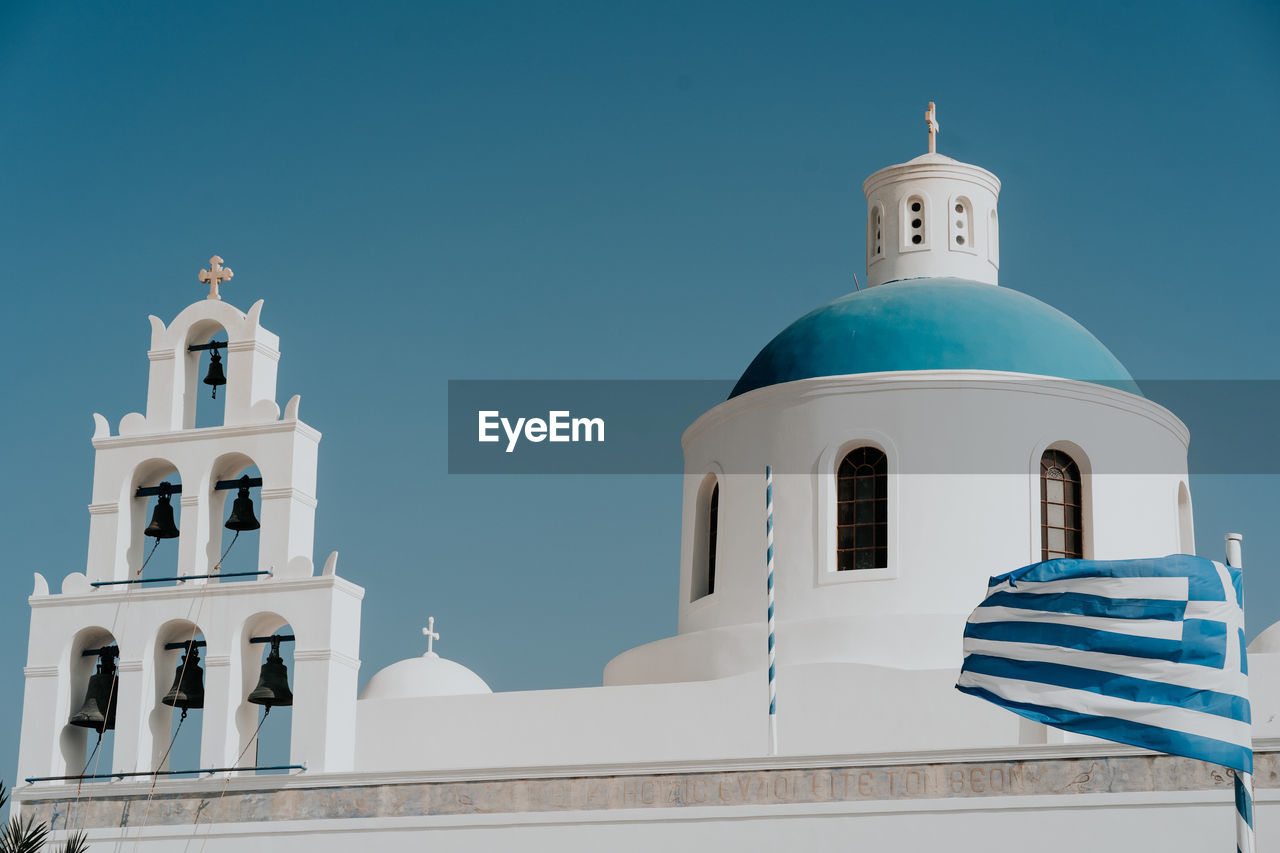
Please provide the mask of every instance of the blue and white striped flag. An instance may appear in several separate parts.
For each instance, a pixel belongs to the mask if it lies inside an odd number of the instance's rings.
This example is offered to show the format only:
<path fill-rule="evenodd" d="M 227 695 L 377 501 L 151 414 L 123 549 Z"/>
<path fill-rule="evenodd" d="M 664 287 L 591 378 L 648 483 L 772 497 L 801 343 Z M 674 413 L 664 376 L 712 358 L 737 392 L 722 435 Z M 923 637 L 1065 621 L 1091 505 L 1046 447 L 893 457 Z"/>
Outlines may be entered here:
<path fill-rule="evenodd" d="M 987 597 L 969 618 L 964 635 L 964 662 L 957 688 L 1041 723 L 1099 738 L 1207 761 L 1250 774 L 1253 770 L 1241 571 L 1197 556 L 1175 555 L 1163 558 L 1117 561 L 1058 559 L 1035 564 L 990 579 Z"/>

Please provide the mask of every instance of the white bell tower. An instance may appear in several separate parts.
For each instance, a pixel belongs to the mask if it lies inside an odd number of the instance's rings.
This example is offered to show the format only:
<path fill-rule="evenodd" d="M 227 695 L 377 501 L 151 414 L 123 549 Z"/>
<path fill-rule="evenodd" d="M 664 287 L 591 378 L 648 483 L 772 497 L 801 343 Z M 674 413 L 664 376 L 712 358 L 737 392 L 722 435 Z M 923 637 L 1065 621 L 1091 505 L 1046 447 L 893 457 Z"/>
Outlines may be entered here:
<path fill-rule="evenodd" d="M 198 277 L 211 286 L 208 297 L 187 307 L 167 325 L 152 315 L 147 412 L 125 414 L 113 435 L 105 417 L 95 413 L 95 462 L 86 571 L 67 574 L 56 594 L 42 575 L 35 575 L 19 763 L 20 778 L 84 773 L 89 731 L 67 722 L 84 701 L 93 661 L 87 650 L 118 647 L 113 764 L 98 773 L 160 770 L 174 709 L 162 703 L 181 653 L 169 647 L 201 636 L 205 695 L 200 738 L 201 768 L 247 767 L 260 706 L 246 702 L 257 681 L 264 645 L 249 642 L 289 625 L 294 644 L 291 762 L 314 772 L 349 770 L 353 766 L 361 588 L 336 576 L 336 551 L 316 577 L 312 557 L 319 432 L 299 419 L 299 396 L 291 398 L 282 412 L 275 400 L 279 339 L 261 325 L 262 300 L 244 312 L 221 300 L 218 287 L 233 275 L 216 255 Z M 262 482 L 254 495 L 260 519 L 258 554 L 235 554 L 235 578 L 223 576 L 224 520 L 229 481 L 256 465 Z M 169 482 L 175 497 L 177 570 L 168 578 L 142 576 L 148 497 Z M 211 348 L 226 354 L 223 423 L 196 428 L 196 396 L 209 390 L 198 374 L 202 352 Z"/>
<path fill-rule="evenodd" d="M 904 279 L 927 277 L 952 277 L 998 285 L 999 239 L 997 204 L 1001 181 L 987 170 L 936 153 L 936 136 L 939 132 L 934 105 L 931 101 L 925 117 L 929 136 L 929 151 L 905 163 L 883 168 L 867 178 L 862 187 L 868 203 L 866 251 L 868 283 L 873 286 Z"/>

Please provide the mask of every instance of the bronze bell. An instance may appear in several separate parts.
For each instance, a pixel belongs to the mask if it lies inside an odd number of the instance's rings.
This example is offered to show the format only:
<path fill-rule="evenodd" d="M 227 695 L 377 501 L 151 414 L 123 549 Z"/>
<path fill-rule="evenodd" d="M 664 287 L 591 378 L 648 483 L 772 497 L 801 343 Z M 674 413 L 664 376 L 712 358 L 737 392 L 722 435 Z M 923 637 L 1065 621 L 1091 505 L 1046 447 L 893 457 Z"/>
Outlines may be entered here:
<path fill-rule="evenodd" d="M 193 708 L 198 709 L 203 708 L 204 695 L 203 678 L 203 671 L 199 664 L 199 649 L 193 644 L 187 646 L 183 661 L 177 667 L 173 685 L 170 690 L 161 700 L 164 704 L 185 710 Z"/>
<path fill-rule="evenodd" d="M 279 653 L 279 638 L 273 637 L 271 641 L 271 650 L 260 671 L 260 678 L 257 686 L 247 697 L 249 702 L 269 707 L 282 706 L 292 706 L 293 696 L 288 685 L 287 668 Z"/>
<path fill-rule="evenodd" d="M 158 497 L 150 523 L 144 532 L 146 536 L 161 539 L 171 539 L 179 536 L 179 531 L 175 524 L 173 508 L 170 503 L 170 494 L 166 488 L 170 485 L 166 481 L 160 485 L 163 490 Z"/>
<path fill-rule="evenodd" d="M 260 524 L 255 516 L 253 504 L 249 491 L 249 476 L 245 475 L 240 478 L 240 484 L 238 494 L 234 501 L 232 511 L 225 524 L 226 529 L 239 532 L 260 529 Z"/>
<path fill-rule="evenodd" d="M 114 730 L 116 718 L 116 703 L 118 682 L 113 656 L 103 652 L 99 657 L 96 673 L 90 677 L 85 699 L 80 709 L 68 719 L 71 725 L 94 729 L 100 733 L 106 730 Z"/>
<path fill-rule="evenodd" d="M 203 381 L 204 384 L 212 386 L 213 392 L 213 399 L 216 399 L 216 395 L 217 387 L 226 385 L 226 378 L 221 361 L 221 357 L 218 349 L 212 349 L 209 367 L 207 374 Z"/>

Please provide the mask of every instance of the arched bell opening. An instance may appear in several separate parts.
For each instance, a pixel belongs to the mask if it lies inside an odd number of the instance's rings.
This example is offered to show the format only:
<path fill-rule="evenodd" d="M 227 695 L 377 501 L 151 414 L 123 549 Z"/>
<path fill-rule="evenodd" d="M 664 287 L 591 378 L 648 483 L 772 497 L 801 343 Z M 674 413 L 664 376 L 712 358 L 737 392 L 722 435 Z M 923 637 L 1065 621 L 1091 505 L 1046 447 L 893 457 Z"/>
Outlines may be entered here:
<path fill-rule="evenodd" d="M 262 511 L 260 470 L 251 458 L 241 453 L 231 453 L 218 458 L 212 467 L 208 505 L 210 537 L 207 546 L 207 562 L 211 572 L 225 575 L 257 571 L 268 567 L 261 565 L 260 534 Z M 255 576 L 227 577 L 225 582 L 258 580 Z"/>
<path fill-rule="evenodd" d="M 175 620 L 164 625 L 157 634 L 154 651 L 153 706 L 148 719 L 152 742 L 152 761 L 149 770 L 195 769 L 200 767 L 206 675 L 206 651 L 203 632 L 195 623 L 185 620 Z"/>
<path fill-rule="evenodd" d="M 128 511 L 121 514 L 122 523 L 128 526 L 121 540 L 129 543 L 124 556 L 126 575 L 119 580 L 179 576 L 179 544 L 182 522 L 182 480 L 175 465 L 166 459 L 151 459 L 137 466 L 130 481 L 125 499 Z"/>
<path fill-rule="evenodd" d="M 59 734 L 59 748 L 65 771 L 56 775 L 93 775 L 110 773 L 112 767 L 115 725 L 120 697 L 118 674 L 119 647 L 109 629 L 95 626 L 80 630 L 73 639 L 60 674 L 64 688 L 59 693 L 61 700 L 57 712 L 64 724 Z"/>
<path fill-rule="evenodd" d="M 212 320 L 203 320 L 192 325 L 188 332 L 182 354 L 184 361 L 183 392 L 184 428 L 199 428 L 225 425 L 226 394 L 228 378 L 228 333 L 222 325 Z"/>
<path fill-rule="evenodd" d="M 241 639 L 241 700 L 235 715 L 236 727 L 239 737 L 238 768 L 291 765 L 292 710 L 295 681 L 294 648 L 296 644 L 292 627 L 282 616 L 274 613 L 260 613 L 247 620 Z M 258 771 L 268 773 L 285 771 Z"/>

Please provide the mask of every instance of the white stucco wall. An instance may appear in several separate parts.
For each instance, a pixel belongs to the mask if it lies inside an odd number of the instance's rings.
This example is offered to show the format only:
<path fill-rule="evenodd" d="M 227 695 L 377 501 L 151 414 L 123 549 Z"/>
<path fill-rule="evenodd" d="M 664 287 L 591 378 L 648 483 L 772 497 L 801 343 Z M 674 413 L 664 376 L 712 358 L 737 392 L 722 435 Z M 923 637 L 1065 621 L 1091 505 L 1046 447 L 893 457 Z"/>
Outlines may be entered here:
<path fill-rule="evenodd" d="M 1186 531 L 1179 530 L 1179 490 L 1187 482 L 1187 429 L 1170 411 L 1139 396 L 1089 383 L 986 371 L 933 371 L 807 379 L 763 388 L 724 402 L 698 419 L 684 434 L 685 474 L 678 636 L 623 653 L 608 665 L 606 684 L 724 677 L 756 664 L 765 612 L 764 466 L 774 469 L 775 577 L 779 661 L 791 663 L 850 661 L 889 667 L 936 669 L 958 667 L 963 620 L 984 595 L 988 577 L 1040 560 L 1039 459 L 1048 447 L 1065 448 L 1082 467 L 1085 496 L 1085 556 L 1101 560 L 1161 556 L 1180 551 Z M 888 459 L 888 568 L 837 572 L 835 542 L 836 468 L 846 451 L 865 443 L 884 449 Z M 720 480 L 715 594 L 694 598 L 699 539 L 698 494 L 709 474 Z"/>

